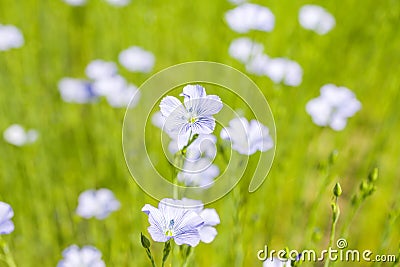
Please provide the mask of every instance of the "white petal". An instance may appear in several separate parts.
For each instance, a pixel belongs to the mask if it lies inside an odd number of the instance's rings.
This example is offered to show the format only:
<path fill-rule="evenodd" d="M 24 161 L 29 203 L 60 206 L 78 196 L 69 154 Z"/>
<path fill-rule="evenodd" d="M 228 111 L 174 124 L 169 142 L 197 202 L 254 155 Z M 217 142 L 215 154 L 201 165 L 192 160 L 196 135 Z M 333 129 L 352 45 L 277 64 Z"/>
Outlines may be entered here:
<path fill-rule="evenodd" d="M 211 243 L 214 239 L 217 234 L 217 230 L 214 227 L 210 226 L 203 226 L 199 231 L 201 241 L 205 243 Z"/>

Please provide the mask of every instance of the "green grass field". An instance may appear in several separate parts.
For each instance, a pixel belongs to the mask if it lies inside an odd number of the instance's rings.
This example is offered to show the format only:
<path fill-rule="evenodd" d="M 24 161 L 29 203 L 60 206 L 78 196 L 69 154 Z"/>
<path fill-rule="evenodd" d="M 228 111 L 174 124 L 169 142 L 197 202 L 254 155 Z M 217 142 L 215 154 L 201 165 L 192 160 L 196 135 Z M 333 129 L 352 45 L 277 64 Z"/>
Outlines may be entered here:
<path fill-rule="evenodd" d="M 15 231 L 2 237 L 8 244 L 18 266 L 56 266 L 63 250 L 71 244 L 92 245 L 99 249 L 107 266 L 151 266 L 140 243 L 140 232 L 147 234 L 148 218 L 141 210 L 145 203 L 158 204 L 137 186 L 126 167 L 121 142 L 122 126 L 125 110 L 112 108 L 104 101 L 91 104 L 73 104 L 63 102 L 57 88 L 58 81 L 64 77 L 84 78 L 86 64 L 97 58 L 117 62 L 119 52 L 135 44 L 155 54 L 156 62 L 151 74 L 130 73 L 119 64 L 119 72 L 130 82 L 139 86 L 153 74 L 169 66 L 188 61 L 201 60 L 220 62 L 245 72 L 244 66 L 229 56 L 227 47 L 234 38 L 248 36 L 263 44 L 268 55 L 275 57 L 283 56 L 297 61 L 303 68 L 303 83 L 297 87 L 276 85 L 266 77 L 250 76 L 268 99 L 276 124 L 277 138 L 275 159 L 268 177 L 259 190 L 251 194 L 237 189 L 210 206 L 218 211 L 221 221 L 216 239 L 211 243 L 198 245 L 189 266 L 262 266 L 256 253 L 266 245 L 277 250 L 287 246 L 291 249 L 326 249 L 330 232 L 332 187 L 339 181 L 344 193 L 339 199 L 341 214 L 337 227 L 336 239 L 343 236 L 348 218 L 353 217 L 345 236 L 351 249 L 370 250 L 375 253 L 398 255 L 400 243 L 400 193 L 399 141 L 400 121 L 400 77 L 399 72 L 400 52 L 400 2 L 396 0 L 366 1 L 255 1 L 270 8 L 276 18 L 275 29 L 270 33 L 253 31 L 246 35 L 235 33 L 224 22 L 224 13 L 235 6 L 224 0 L 185 1 L 133 0 L 127 7 L 117 8 L 101 0 L 90 0 L 84 7 L 72 7 L 60 0 L 0 0 L 0 24 L 16 25 L 24 35 L 25 43 L 21 48 L 0 52 L 0 132 L 15 122 L 40 132 L 38 142 L 18 148 L 0 139 L 0 200 L 13 206 Z M 314 125 L 304 107 L 310 99 L 318 96 L 320 87 L 327 82 L 350 87 L 362 104 L 362 109 L 351 118 L 344 130 L 338 132 Z M 122 207 L 104 220 L 84 219 L 75 214 L 79 194 L 89 188 L 111 188 Z M 323 6 L 336 17 L 336 26 L 329 34 L 321 36 L 302 28 L 297 21 L 299 7 L 312 2 Z M 374 167 L 379 167 L 377 190 L 364 201 L 354 216 L 351 198 L 358 190 L 359 185 Z M 355 263 L 337 262 L 334 266 L 381 266 L 380 263 Z M 157 262 L 161 260 L 162 244 L 151 242 Z M 326 166 L 329 156 L 334 150 L 338 151 L 337 159 L 327 172 Z M 323 263 L 306 263 L 302 266 L 323 266 Z"/>

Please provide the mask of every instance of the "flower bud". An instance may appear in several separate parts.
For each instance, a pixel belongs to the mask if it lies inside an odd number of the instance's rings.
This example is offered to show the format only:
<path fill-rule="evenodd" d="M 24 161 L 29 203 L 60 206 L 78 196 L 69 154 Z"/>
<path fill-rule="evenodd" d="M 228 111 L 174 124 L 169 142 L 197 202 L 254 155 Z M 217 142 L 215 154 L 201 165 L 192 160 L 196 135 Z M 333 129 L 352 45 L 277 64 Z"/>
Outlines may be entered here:
<path fill-rule="evenodd" d="M 335 197 L 339 197 L 342 193 L 342 190 L 340 184 L 337 182 L 334 187 L 333 192 L 333 193 Z"/>
<path fill-rule="evenodd" d="M 369 174 L 368 176 L 368 180 L 371 182 L 373 182 L 377 180 L 378 179 L 378 175 L 379 173 L 378 168 L 374 168 Z"/>

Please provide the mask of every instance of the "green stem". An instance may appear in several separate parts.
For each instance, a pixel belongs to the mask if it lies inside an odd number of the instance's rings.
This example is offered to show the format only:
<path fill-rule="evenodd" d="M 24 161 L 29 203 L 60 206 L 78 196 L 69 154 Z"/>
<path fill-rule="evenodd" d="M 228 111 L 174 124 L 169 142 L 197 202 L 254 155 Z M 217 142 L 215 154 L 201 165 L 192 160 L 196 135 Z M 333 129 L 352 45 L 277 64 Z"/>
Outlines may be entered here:
<path fill-rule="evenodd" d="M 4 260 L 7 264 L 10 267 L 16 267 L 16 264 L 7 244 L 0 236 L 0 241 L 2 249 L 4 254 L 4 259 L 2 256 L 2 260 Z"/>
<path fill-rule="evenodd" d="M 333 216 L 332 218 L 331 229 L 330 238 L 328 248 L 332 248 L 333 245 L 335 240 L 335 236 L 336 226 L 339 216 L 340 212 L 338 204 L 338 197 L 335 197 L 335 201 L 336 202 L 332 203 Z M 325 262 L 324 267 L 328 267 L 330 264 L 330 259 L 329 256 Z"/>
<path fill-rule="evenodd" d="M 187 267 L 193 254 L 194 249 L 193 251 L 192 247 L 188 246 L 183 260 L 183 264 L 182 267 Z"/>

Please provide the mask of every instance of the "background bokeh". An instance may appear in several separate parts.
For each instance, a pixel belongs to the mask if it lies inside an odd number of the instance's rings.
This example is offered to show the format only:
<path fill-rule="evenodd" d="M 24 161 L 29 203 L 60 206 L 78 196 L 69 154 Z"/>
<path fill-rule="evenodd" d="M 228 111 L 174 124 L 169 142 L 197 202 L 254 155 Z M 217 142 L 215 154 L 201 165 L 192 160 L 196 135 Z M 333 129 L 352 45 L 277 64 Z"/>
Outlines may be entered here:
<path fill-rule="evenodd" d="M 102 253 L 107 266 L 148 266 L 148 261 L 139 241 L 140 232 L 146 232 L 148 218 L 140 210 L 145 203 L 157 204 L 135 184 L 125 164 L 120 140 L 125 109 L 113 109 L 104 101 L 83 105 L 62 102 L 57 85 L 63 77 L 84 77 L 84 69 L 91 60 L 98 58 L 117 62 L 119 52 L 135 44 L 155 54 L 156 61 L 153 73 L 175 64 L 195 60 L 206 60 L 224 63 L 243 71 L 244 67 L 228 55 L 229 42 L 241 35 L 231 30 L 224 20 L 224 13 L 235 6 L 226 1 L 181 1 L 135 0 L 125 7 L 114 7 L 101 0 L 91 0 L 83 7 L 72 7 L 60 0 L 0 0 L 0 23 L 16 25 L 22 32 L 26 41 L 23 47 L 0 53 L 0 131 L 15 123 L 39 130 L 40 136 L 36 143 L 18 148 L 0 140 L 0 200 L 10 203 L 14 210 L 15 232 L 3 238 L 8 241 L 18 266 L 55 266 L 60 259 L 62 250 L 71 244 L 96 246 Z M 390 222 L 389 214 L 398 217 L 400 201 L 399 133 L 400 45 L 400 2 L 396 0 L 371 1 L 311 1 L 275 0 L 270 1 L 252 1 L 268 6 L 276 16 L 276 27 L 269 33 L 254 31 L 247 35 L 264 45 L 266 54 L 274 57 L 285 56 L 297 61 L 304 70 L 303 83 L 297 87 L 278 86 L 266 77 L 251 76 L 267 98 L 274 114 L 277 132 L 277 147 L 274 164 L 264 185 L 252 195 L 243 191 L 240 200 L 234 192 L 210 206 L 217 210 L 222 220 L 214 243 L 198 245 L 191 266 L 262 266 L 255 254 L 266 245 L 277 250 L 287 246 L 293 249 L 317 248 L 321 250 L 327 247 L 331 217 L 330 204 L 334 182 L 340 181 L 344 192 L 339 201 L 342 216 L 337 224 L 340 237 L 346 217 L 351 215 L 351 197 L 374 166 L 379 167 L 380 175 L 375 193 L 365 201 L 352 220 L 347 238 L 350 248 L 369 249 L 375 253 L 398 254 L 400 234 L 399 219 Z M 319 88 L 328 82 L 352 88 L 363 107 L 340 132 L 314 125 L 305 110 L 306 102 L 319 95 Z M 103 187 L 111 189 L 122 204 L 121 209 L 105 220 L 84 220 L 75 214 L 79 194 L 84 190 Z M 336 26 L 329 34 L 321 36 L 300 27 L 297 17 L 300 6 L 311 3 L 322 5 L 336 17 Z M 151 74 L 131 73 L 119 65 L 119 71 L 129 82 L 140 86 Z M 329 156 L 336 149 L 339 154 L 326 179 L 326 166 Z M 365 266 L 365 263 L 336 263 L 335 266 Z M 154 251 L 161 251 L 161 244 L 153 244 Z M 320 238 L 315 238 L 315 229 L 319 229 Z M 157 260 L 162 254 L 156 253 Z"/>

